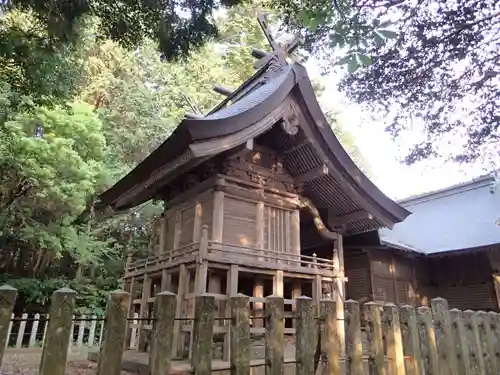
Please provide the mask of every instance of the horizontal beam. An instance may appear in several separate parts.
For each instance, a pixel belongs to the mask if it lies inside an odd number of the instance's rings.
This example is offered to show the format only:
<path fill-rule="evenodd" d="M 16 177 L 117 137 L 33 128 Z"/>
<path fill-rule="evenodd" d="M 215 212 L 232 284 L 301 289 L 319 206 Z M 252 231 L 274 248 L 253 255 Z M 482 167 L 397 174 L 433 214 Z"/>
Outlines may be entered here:
<path fill-rule="evenodd" d="M 301 175 L 295 176 L 293 178 L 294 182 L 299 183 L 304 183 L 309 182 L 326 175 L 329 173 L 328 167 L 324 164 L 321 164 L 321 165 Z"/>
<path fill-rule="evenodd" d="M 301 38 L 295 38 L 291 44 L 286 47 L 288 54 L 292 54 L 298 47 L 304 44 L 304 40 Z"/>
<path fill-rule="evenodd" d="M 204 117 L 204 116 L 196 114 L 194 114 L 189 112 L 185 114 L 185 117 L 188 119 L 203 119 Z"/>
<path fill-rule="evenodd" d="M 258 60 L 254 62 L 253 67 L 253 68 L 257 70 L 268 64 L 272 59 L 276 58 L 277 54 L 274 52 L 273 52 L 265 55 L 265 56 Z"/>
<path fill-rule="evenodd" d="M 225 96 L 230 96 L 233 92 L 233 90 L 224 86 L 215 84 L 217 85 L 214 85 L 213 90 L 215 92 Z"/>
<path fill-rule="evenodd" d="M 339 226 L 343 226 L 356 221 L 367 219 L 371 220 L 373 217 L 371 214 L 365 211 L 357 211 L 352 213 L 337 217 L 328 218 L 328 221 L 331 226 L 335 227 Z"/>
<path fill-rule="evenodd" d="M 254 48 L 253 47 L 251 54 L 254 58 L 260 59 L 264 57 L 268 54 L 266 51 L 260 49 Z"/>
<path fill-rule="evenodd" d="M 254 140 L 253 138 L 248 140 L 247 139 L 245 146 L 246 149 L 249 150 L 253 150 L 254 148 Z"/>

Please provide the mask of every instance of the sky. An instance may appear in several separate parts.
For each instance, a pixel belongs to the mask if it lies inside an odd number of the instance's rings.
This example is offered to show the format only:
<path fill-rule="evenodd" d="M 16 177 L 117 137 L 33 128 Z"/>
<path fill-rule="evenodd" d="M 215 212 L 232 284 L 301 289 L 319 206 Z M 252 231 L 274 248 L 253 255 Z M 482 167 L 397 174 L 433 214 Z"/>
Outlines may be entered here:
<path fill-rule="evenodd" d="M 405 156 L 405 151 L 413 144 L 412 140 L 420 134 L 408 132 L 395 140 L 385 131 L 385 125 L 382 121 L 374 123 L 358 104 L 348 102 L 344 95 L 336 89 L 336 84 L 341 73 L 335 72 L 326 77 L 324 83 L 326 87 L 325 96 L 330 100 L 336 102 L 336 108 L 339 102 L 343 111 L 346 129 L 352 133 L 361 152 L 372 168 L 372 181 L 387 195 L 393 199 L 399 199 L 439 189 L 475 178 L 485 174 L 485 170 L 476 166 L 464 165 L 438 160 L 422 162 L 411 166 L 407 166 L 401 163 L 400 159 Z M 306 66 L 311 77 L 319 75 L 317 64 L 314 60 L 309 60 Z"/>

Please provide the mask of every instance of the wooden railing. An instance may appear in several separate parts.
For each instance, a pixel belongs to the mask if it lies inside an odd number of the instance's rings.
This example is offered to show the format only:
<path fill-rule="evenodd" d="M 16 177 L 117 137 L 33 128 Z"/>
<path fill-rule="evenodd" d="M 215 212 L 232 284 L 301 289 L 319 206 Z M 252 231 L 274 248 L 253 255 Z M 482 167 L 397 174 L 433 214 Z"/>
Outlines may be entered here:
<path fill-rule="evenodd" d="M 127 262 L 126 268 L 125 272 L 133 272 L 155 267 L 161 264 L 171 264 L 180 263 L 184 260 L 190 257 L 196 256 L 199 251 L 199 243 L 193 243 L 170 251 L 159 255 L 151 256 L 137 260 Z"/>
<path fill-rule="evenodd" d="M 300 272 L 313 273 L 318 270 L 332 274 L 335 270 L 335 266 L 333 260 L 298 254 L 284 253 L 271 250 L 262 249 L 240 245 L 219 243 L 208 240 L 207 259 L 213 261 L 238 264 L 239 263 L 257 266 L 264 265 L 268 267 L 280 268 L 284 266 L 287 268 L 301 268 Z M 194 260 L 199 255 L 200 243 L 193 243 L 182 247 L 162 254 L 141 259 L 140 260 L 127 262 L 126 271 L 128 273 L 145 271 L 152 268 L 158 268 L 162 264 L 171 266 L 189 260 Z"/>
<path fill-rule="evenodd" d="M 262 249 L 240 245 L 229 244 L 210 242 L 208 252 L 210 254 L 216 259 L 240 260 L 241 262 L 248 261 L 267 262 L 274 263 L 274 265 L 279 264 L 288 265 L 294 267 L 311 268 L 320 269 L 332 272 L 336 269 L 333 260 L 325 259 L 314 256 L 310 256 L 299 254 L 284 253 L 271 250 Z"/>

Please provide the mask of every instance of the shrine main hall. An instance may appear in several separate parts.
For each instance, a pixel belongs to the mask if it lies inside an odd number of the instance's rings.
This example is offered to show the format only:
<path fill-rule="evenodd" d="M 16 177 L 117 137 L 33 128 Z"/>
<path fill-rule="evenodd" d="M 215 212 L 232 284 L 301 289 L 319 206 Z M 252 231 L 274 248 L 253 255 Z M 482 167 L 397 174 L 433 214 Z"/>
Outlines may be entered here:
<path fill-rule="evenodd" d="M 124 212 L 152 200 L 163 203 L 159 244 L 148 257 L 140 258 L 130 248 L 124 276 L 124 288 L 133 295 L 130 313 L 145 319 L 151 316 L 155 293 L 167 290 L 177 294 L 177 317 L 193 317 L 194 295 L 209 293 L 216 298 L 216 316 L 227 316 L 227 299 L 240 292 L 250 297 L 252 316 L 262 314 L 265 297 L 272 294 L 285 297 L 286 316 L 291 317 L 294 310 L 293 299 L 301 295 L 309 296 L 318 302 L 322 297 L 337 300 L 338 317 L 344 317 L 344 299 L 354 298 L 363 302 L 377 297 L 402 304 L 422 304 L 416 285 L 415 267 L 421 257 L 408 255 L 411 251 L 381 243 L 379 230 L 389 230 L 409 217 L 410 211 L 385 196 L 356 165 L 338 140 L 319 105 L 305 67 L 298 62 L 288 62 L 287 55 L 296 45 L 283 51 L 271 37 L 272 52 L 254 50 L 256 73 L 235 90 L 217 87 L 216 91 L 227 96 L 206 115 L 187 114 L 169 137 L 143 161 L 107 191 L 100 195 L 96 211 Z M 381 269 L 387 269 L 387 285 L 393 288 L 392 301 L 369 287 L 374 271 L 371 256 L 378 256 Z M 192 324 L 181 320 L 175 322 L 175 351 L 179 357 L 188 355 Z M 214 328 L 215 340 L 222 342 L 224 358 L 228 350 L 228 325 L 221 319 Z M 147 350 L 149 324 L 141 319 L 139 333 L 139 350 Z M 252 334 L 263 334 L 263 321 L 256 319 L 252 327 Z M 294 334 L 294 319 L 287 319 L 285 333 Z M 400 281 L 396 268 L 406 275 Z"/>

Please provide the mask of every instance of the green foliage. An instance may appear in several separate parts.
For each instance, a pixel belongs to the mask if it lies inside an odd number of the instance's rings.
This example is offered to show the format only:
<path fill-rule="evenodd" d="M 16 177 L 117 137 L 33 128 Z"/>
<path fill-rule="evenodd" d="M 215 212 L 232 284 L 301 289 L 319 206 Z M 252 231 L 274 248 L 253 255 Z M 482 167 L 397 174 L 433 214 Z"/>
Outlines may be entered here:
<path fill-rule="evenodd" d="M 381 46 L 400 35 L 391 29 L 393 25 L 387 13 L 377 12 L 392 1 L 384 2 L 377 0 L 362 0 L 358 1 L 336 0 L 329 0 L 297 2 L 289 0 L 268 0 L 269 5 L 282 16 L 289 31 L 294 32 L 299 32 L 304 35 L 307 49 L 326 62 L 324 66 L 328 69 L 334 66 L 347 66 L 348 73 L 353 73 L 360 68 L 371 64 L 373 56 L 369 47 L 374 44 Z M 402 1 L 395 1 L 395 5 Z"/>
<path fill-rule="evenodd" d="M 65 254 L 78 259 L 82 264 L 93 262 L 99 255 L 95 253 L 97 249 L 109 251 L 106 242 L 95 239 L 88 232 L 88 228 L 72 226 L 72 219 L 85 208 L 88 197 L 94 195 L 105 172 L 104 161 L 108 152 L 105 139 L 102 133 L 102 123 L 87 104 L 72 104 L 69 110 L 58 107 L 53 109 L 39 108 L 33 113 L 21 112 L 11 120 L 5 122 L 0 131 L 0 164 L 3 172 L 0 177 L 0 216 L 2 245 L 9 249 L 26 253 L 19 257 L 15 266 L 18 271 L 35 276 L 45 273 L 52 259 L 61 259 Z M 5 272 L 10 273 L 14 264 L 6 267 Z M 43 126 L 43 137 L 36 130 Z"/>
<path fill-rule="evenodd" d="M 6 5 L 11 8 L 32 11 L 37 17 L 40 23 L 51 38 L 51 41 L 58 44 L 72 42 L 80 37 L 79 23 L 85 18 L 94 17 L 99 20 L 98 35 L 102 38 L 119 42 L 121 46 L 128 48 L 140 46 L 142 42 L 149 39 L 154 40 L 164 56 L 169 59 L 187 55 L 194 47 L 198 47 L 209 38 L 217 35 L 217 29 L 211 13 L 220 5 L 225 7 L 237 4 L 240 0 L 223 0 L 218 2 L 202 0 L 195 1 L 163 0 L 142 0 L 123 2 L 118 2 L 111 0 L 53 1 L 39 0 L 9 0 Z"/>
<path fill-rule="evenodd" d="M 31 13 L 12 11 L 4 13 L 0 12 L 0 86 L 8 85 L 10 89 L 8 96 L 13 111 L 19 108 L 31 108 L 35 105 L 49 105 L 65 103 L 74 94 L 80 77 L 81 65 L 81 55 L 80 44 L 76 41 L 71 45 L 61 45 L 53 44 L 41 25 Z M 3 95 L 7 94 L 4 90 Z"/>
<path fill-rule="evenodd" d="M 104 315 L 105 307 L 105 302 L 109 291 L 116 290 L 119 286 L 117 281 L 112 279 L 99 279 L 79 278 L 75 279 L 61 278 L 38 279 L 32 278 L 3 278 L 2 282 L 6 283 L 17 289 L 19 295 L 18 300 L 22 301 L 23 305 L 21 307 L 23 311 L 36 311 L 40 313 L 47 313 L 50 303 L 50 299 L 53 292 L 63 287 L 69 287 L 77 292 L 76 309 L 75 313 L 80 314 L 91 313 L 97 315 Z"/>

